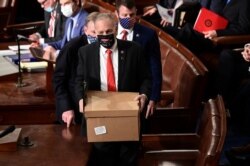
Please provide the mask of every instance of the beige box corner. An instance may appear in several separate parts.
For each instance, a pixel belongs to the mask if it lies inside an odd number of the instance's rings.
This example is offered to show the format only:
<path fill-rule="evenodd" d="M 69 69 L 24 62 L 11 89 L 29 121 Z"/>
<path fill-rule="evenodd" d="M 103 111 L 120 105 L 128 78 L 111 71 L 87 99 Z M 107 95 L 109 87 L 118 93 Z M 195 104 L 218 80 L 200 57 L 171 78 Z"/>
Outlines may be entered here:
<path fill-rule="evenodd" d="M 101 142 L 124 141 L 139 141 L 140 125 L 140 120 L 138 102 L 133 99 L 138 95 L 138 93 L 130 92 L 114 92 L 92 91 L 87 92 L 87 104 L 85 108 L 85 116 L 87 123 L 87 134 L 88 142 Z"/>

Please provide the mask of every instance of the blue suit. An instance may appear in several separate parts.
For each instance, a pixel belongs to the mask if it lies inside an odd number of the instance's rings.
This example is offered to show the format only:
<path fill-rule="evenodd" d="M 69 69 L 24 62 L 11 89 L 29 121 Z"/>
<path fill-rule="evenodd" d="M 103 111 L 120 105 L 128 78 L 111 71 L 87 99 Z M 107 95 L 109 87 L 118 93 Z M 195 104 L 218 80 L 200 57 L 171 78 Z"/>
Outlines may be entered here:
<path fill-rule="evenodd" d="M 152 91 L 151 95 L 150 100 L 157 101 L 161 100 L 160 99 L 161 93 L 162 75 L 161 58 L 161 56 L 159 42 L 158 37 L 155 31 L 145 26 L 139 24 L 135 24 L 133 30 L 134 31 L 133 36 L 133 41 L 139 43 L 143 48 L 147 58 L 149 58 L 150 65 L 151 69 L 152 77 Z"/>
<path fill-rule="evenodd" d="M 72 36 L 76 37 L 81 35 L 84 34 L 83 29 L 83 28 L 85 24 L 86 16 L 87 18 L 88 14 L 85 10 L 81 9 L 79 12 L 79 14 L 78 18 L 77 23 L 73 30 L 75 30 L 71 33 L 73 33 Z M 67 35 L 67 30 L 68 30 L 71 18 L 68 18 L 66 21 L 65 26 L 65 30 L 64 35 L 62 39 L 55 42 L 48 43 L 49 45 L 53 47 L 57 50 L 61 50 L 66 43 L 68 42 Z"/>

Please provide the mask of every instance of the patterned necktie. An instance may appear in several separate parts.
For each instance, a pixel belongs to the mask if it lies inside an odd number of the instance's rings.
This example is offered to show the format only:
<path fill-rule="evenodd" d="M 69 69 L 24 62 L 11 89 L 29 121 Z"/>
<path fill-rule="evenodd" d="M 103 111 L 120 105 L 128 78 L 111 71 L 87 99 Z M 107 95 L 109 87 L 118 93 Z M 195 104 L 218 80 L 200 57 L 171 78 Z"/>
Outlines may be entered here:
<path fill-rule="evenodd" d="M 113 66 L 112 61 L 112 57 L 111 59 L 112 53 L 113 52 L 109 49 L 106 50 L 107 58 L 107 79 L 108 91 L 116 91 L 115 79 Z"/>
<path fill-rule="evenodd" d="M 54 37 L 54 29 L 55 25 L 56 11 L 52 11 L 51 14 L 50 21 L 49 21 L 48 36 L 50 37 Z"/>
<path fill-rule="evenodd" d="M 127 38 L 128 32 L 125 30 L 122 31 L 123 37 L 122 35 L 122 40 L 127 40 Z"/>

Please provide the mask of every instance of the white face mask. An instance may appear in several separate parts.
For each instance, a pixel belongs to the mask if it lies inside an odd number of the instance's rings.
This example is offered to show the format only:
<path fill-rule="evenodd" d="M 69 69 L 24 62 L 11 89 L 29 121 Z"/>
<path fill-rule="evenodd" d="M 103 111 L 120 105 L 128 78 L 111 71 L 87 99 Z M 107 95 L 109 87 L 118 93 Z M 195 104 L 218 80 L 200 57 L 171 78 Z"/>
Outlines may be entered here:
<path fill-rule="evenodd" d="M 71 3 L 64 6 L 61 6 L 61 10 L 62 14 L 66 17 L 71 17 L 73 14 L 73 4 Z"/>

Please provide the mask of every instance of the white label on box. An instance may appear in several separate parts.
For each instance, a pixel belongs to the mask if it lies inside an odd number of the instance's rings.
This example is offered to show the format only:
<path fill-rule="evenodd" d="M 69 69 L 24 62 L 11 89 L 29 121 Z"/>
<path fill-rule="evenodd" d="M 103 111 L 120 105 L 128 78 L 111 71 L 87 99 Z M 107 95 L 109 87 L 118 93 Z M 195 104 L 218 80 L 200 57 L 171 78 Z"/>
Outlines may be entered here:
<path fill-rule="evenodd" d="M 95 134 L 98 135 L 106 134 L 106 127 L 104 126 L 98 126 L 100 127 L 95 127 L 94 130 L 95 130 Z"/>

